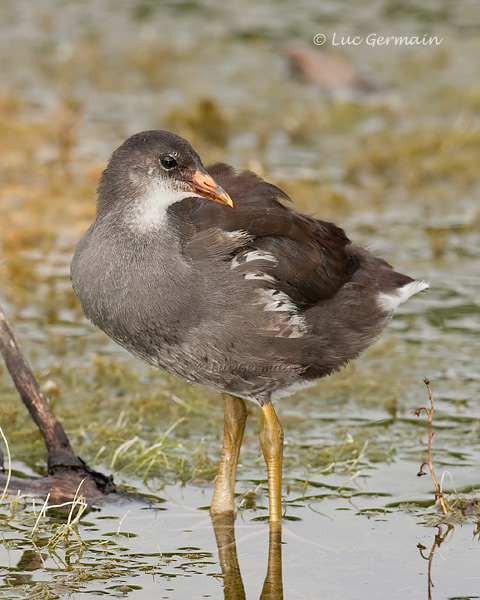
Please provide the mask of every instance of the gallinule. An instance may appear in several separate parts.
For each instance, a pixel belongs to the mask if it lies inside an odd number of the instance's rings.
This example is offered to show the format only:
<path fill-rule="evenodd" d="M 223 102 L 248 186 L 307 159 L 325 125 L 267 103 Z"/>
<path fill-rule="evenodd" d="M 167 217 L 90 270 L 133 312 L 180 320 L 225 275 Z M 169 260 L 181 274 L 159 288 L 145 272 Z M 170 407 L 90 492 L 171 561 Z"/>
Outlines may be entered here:
<path fill-rule="evenodd" d="M 170 132 L 154 130 L 134 134 L 115 151 L 99 182 L 97 217 L 79 243 L 70 269 L 74 288 L 87 317 L 114 340 L 145 362 L 185 379 L 221 391 L 224 403 L 224 435 L 222 453 L 211 508 L 212 515 L 234 511 L 234 488 L 238 457 L 246 419 L 245 399 L 259 403 L 265 419 L 260 441 L 268 471 L 270 522 L 281 519 L 281 475 L 284 432 L 271 403 L 339 369 L 375 341 L 398 305 L 428 285 L 402 274 L 372 253 L 350 242 L 341 227 L 297 213 L 289 204 L 286 194 L 249 171 L 237 171 L 222 162 L 204 169 L 200 158 L 186 140 Z"/>

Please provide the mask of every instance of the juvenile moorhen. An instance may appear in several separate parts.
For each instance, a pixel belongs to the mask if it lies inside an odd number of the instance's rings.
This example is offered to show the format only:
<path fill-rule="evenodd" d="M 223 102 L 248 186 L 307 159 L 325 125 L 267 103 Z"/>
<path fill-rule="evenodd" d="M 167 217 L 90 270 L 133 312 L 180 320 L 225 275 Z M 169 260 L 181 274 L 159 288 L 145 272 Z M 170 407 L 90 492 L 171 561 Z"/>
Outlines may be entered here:
<path fill-rule="evenodd" d="M 238 457 L 246 419 L 245 399 L 259 403 L 265 418 L 260 440 L 268 471 L 270 522 L 278 522 L 281 517 L 281 476 L 284 432 L 271 403 L 341 368 L 375 341 L 398 305 L 428 285 L 402 274 L 372 253 L 350 242 L 341 227 L 294 212 L 285 193 L 249 171 L 238 171 L 220 162 L 205 169 L 199 157 L 186 140 L 170 132 L 153 130 L 132 135 L 114 152 L 99 182 L 97 217 L 79 243 L 71 267 L 72 284 L 87 317 L 114 340 L 145 362 L 185 379 L 221 391 L 224 403 L 224 442 L 211 508 L 212 515 L 234 511 L 234 489 Z"/>

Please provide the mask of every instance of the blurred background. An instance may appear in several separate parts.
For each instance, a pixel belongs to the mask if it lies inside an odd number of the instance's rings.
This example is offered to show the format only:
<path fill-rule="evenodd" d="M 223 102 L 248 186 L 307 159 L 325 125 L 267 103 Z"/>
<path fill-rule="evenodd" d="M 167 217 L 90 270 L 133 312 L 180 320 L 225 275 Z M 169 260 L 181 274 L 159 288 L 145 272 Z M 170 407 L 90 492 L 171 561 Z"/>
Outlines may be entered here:
<path fill-rule="evenodd" d="M 211 576 L 219 570 L 214 540 L 205 514 L 196 510 L 209 504 L 221 445 L 222 409 L 216 395 L 151 370 L 125 353 L 85 320 L 71 288 L 68 268 L 77 242 L 95 217 L 95 187 L 111 152 L 130 135 L 143 129 L 168 129 L 188 138 L 206 164 L 220 160 L 255 171 L 287 192 L 300 210 L 343 226 L 351 239 L 372 248 L 405 273 L 430 281 L 431 289 L 403 306 L 377 345 L 344 371 L 278 405 L 286 433 L 285 485 L 284 574 L 285 598 L 420 597 L 427 588 L 427 563 L 418 553 L 417 544 L 430 548 L 438 531 L 431 479 L 415 477 L 426 452 L 426 423 L 411 412 L 428 401 L 422 377 L 429 376 L 435 396 L 434 455 L 440 474 L 447 469 L 461 498 L 478 495 L 480 452 L 480 212 L 479 159 L 480 137 L 480 6 L 477 0 L 412 2 L 369 0 L 363 2 L 296 0 L 252 2 L 121 0 L 2 0 L 0 9 L 0 300 L 43 388 L 78 453 L 93 466 L 112 474 L 128 488 L 155 496 L 162 518 L 134 510 L 124 522 L 126 509 L 112 509 L 93 519 L 79 528 L 84 545 L 57 547 L 60 562 L 47 553 L 36 575 L 12 580 L 19 559 L 32 548 L 30 503 L 14 515 L 8 505 L 0 525 L 4 542 L 0 549 L 0 588 L 6 597 L 82 597 L 107 582 L 106 594 L 148 598 L 176 598 L 223 597 L 222 584 Z M 266 475 L 257 440 L 262 419 L 252 404 L 239 472 L 239 559 L 253 599 L 260 594 L 268 531 L 252 519 L 266 517 Z M 44 474 L 46 455 L 40 438 L 0 364 L 0 424 L 10 444 L 16 474 Z M 435 573 L 435 597 L 470 597 L 480 589 L 476 523 L 469 519 L 443 543 L 450 550 L 445 565 Z M 126 543 L 110 537 L 121 523 L 131 537 Z M 409 43 L 377 43 L 388 36 L 407 38 Z M 56 520 L 43 524 L 45 537 Z M 448 474 L 444 486 L 455 496 Z"/>

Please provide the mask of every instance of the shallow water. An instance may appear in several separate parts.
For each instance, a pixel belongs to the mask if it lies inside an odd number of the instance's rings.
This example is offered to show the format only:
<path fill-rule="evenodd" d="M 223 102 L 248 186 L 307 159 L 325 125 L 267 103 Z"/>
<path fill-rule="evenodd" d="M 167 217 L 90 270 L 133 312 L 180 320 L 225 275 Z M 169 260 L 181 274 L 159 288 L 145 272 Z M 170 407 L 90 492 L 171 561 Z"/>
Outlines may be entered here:
<path fill-rule="evenodd" d="M 0 594 L 7 598 L 93 597 L 166 598 L 243 598 L 260 597 L 267 571 L 268 545 L 266 474 L 257 439 L 262 419 L 251 405 L 237 482 L 239 512 L 235 525 L 239 578 L 233 553 L 229 555 L 231 579 L 222 581 L 216 541 L 208 512 L 221 442 L 222 408 L 215 393 L 194 388 L 141 365 L 87 324 L 72 293 L 67 271 L 75 245 L 93 217 L 95 184 L 109 154 L 128 135 L 144 128 L 170 128 L 190 139 L 207 163 L 222 158 L 238 167 L 252 168 L 286 189 L 300 209 L 343 224 L 351 238 L 374 248 L 402 270 L 431 282 L 430 290 L 403 305 L 377 345 L 345 370 L 277 407 L 286 433 L 281 577 L 277 544 L 272 544 L 272 587 L 269 598 L 288 598 L 480 598 L 477 515 L 440 517 L 430 477 L 415 476 L 426 455 L 426 420 L 411 413 L 429 401 L 422 377 L 431 379 L 435 401 L 433 452 L 435 466 L 450 499 L 479 496 L 480 432 L 480 211 L 478 173 L 480 130 L 478 66 L 480 12 L 476 1 L 423 3 L 421 7 L 385 0 L 370 0 L 360 5 L 311 1 L 251 4 L 120 2 L 71 3 L 51 0 L 4 0 L 0 9 L 2 80 L 0 91 L 1 232 L 0 297 L 18 337 L 76 450 L 89 463 L 131 489 L 156 497 L 153 508 L 135 502 L 85 514 L 75 533 L 53 546 L 47 543 L 63 519 L 49 514 L 32 535 L 36 514 L 28 498 L 17 507 L 4 500 L 0 512 Z M 309 45 L 317 32 L 327 35 L 326 50 L 338 54 L 372 85 L 373 91 L 334 90 L 305 85 L 290 76 L 283 45 L 292 39 Z M 4 372 L 0 373 L 1 425 L 9 441 L 17 474 L 45 473 L 45 450 Z M 340 35 L 439 35 L 440 46 L 331 46 L 334 32 Z"/>

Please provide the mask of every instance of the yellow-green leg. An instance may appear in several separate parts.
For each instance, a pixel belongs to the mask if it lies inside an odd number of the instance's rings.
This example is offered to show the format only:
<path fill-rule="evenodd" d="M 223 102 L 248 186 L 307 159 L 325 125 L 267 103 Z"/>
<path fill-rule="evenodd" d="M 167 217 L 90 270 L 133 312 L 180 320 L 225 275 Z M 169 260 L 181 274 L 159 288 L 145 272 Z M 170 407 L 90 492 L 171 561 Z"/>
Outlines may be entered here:
<path fill-rule="evenodd" d="M 235 508 L 235 500 L 234 496 L 237 467 L 241 443 L 243 438 L 247 414 L 245 402 L 243 399 L 227 394 L 222 394 L 224 406 L 224 433 L 221 457 L 213 496 L 210 511 L 212 515 L 216 515 L 229 512 L 234 512 Z"/>
<path fill-rule="evenodd" d="M 281 517 L 281 497 L 282 475 L 283 445 L 284 434 L 282 426 L 270 401 L 262 406 L 262 410 L 264 417 L 264 426 L 260 434 L 260 442 L 265 461 L 267 466 L 269 495 L 269 511 L 270 523 L 275 523 L 280 521 Z"/>

